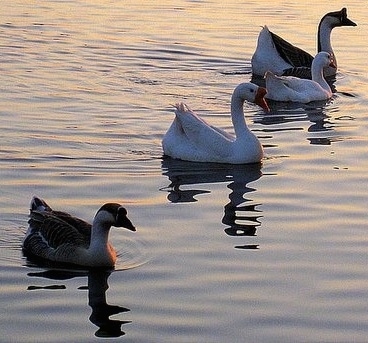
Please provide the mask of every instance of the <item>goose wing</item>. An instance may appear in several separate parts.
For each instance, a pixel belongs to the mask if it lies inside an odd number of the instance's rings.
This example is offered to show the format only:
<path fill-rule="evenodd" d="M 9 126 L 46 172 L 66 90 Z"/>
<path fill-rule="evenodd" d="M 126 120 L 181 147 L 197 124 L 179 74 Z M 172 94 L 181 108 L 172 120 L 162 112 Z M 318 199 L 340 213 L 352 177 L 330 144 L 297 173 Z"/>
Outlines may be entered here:
<path fill-rule="evenodd" d="M 89 223 L 79 218 L 73 216 L 66 212 L 58 211 L 53 210 L 51 213 L 58 220 L 63 221 L 71 226 L 83 236 L 84 236 L 86 240 L 90 241 L 92 225 Z"/>
<path fill-rule="evenodd" d="M 312 77 L 311 72 L 311 68 L 309 67 L 295 67 L 293 68 L 288 68 L 283 70 L 282 76 L 293 76 L 304 79 L 311 79 Z"/>
<path fill-rule="evenodd" d="M 88 236 L 81 234 L 79 230 L 75 227 L 56 215 L 52 212 L 42 211 L 32 211 L 29 220 L 30 231 L 24 242 L 24 246 L 25 250 L 29 251 L 39 256 L 48 258 L 50 253 L 65 245 L 72 246 L 88 247 L 90 242 Z"/>
<path fill-rule="evenodd" d="M 91 235 L 91 224 L 80 219 L 72 216 L 66 212 L 53 210 L 46 202 L 46 201 L 36 196 L 35 195 L 32 199 L 30 207 L 30 220 L 34 220 L 36 216 L 40 219 L 42 218 L 41 214 L 43 214 L 43 218 L 52 218 L 57 222 L 63 221 L 71 226 L 76 230 L 80 232 L 81 235 L 85 236 L 88 241 Z"/>
<path fill-rule="evenodd" d="M 290 101 L 298 96 L 295 90 L 295 86 L 292 81 L 293 80 L 297 81 L 297 79 L 290 76 L 287 78 L 283 77 L 279 77 L 273 74 L 272 72 L 268 71 L 265 76 L 266 82 L 267 93 L 266 97 L 273 100 L 278 101 Z"/>
<path fill-rule="evenodd" d="M 313 60 L 313 56 L 301 49 L 293 45 L 279 36 L 274 33 L 270 31 L 272 38 L 274 44 L 277 50 L 280 55 L 284 60 L 295 68 L 302 67 L 309 67 L 310 69 Z"/>
<path fill-rule="evenodd" d="M 298 80 L 292 76 L 285 77 L 281 76 L 278 76 L 273 73 L 269 71 L 265 73 L 266 86 L 267 92 L 266 97 L 269 97 L 269 93 L 274 90 L 277 89 L 281 90 L 284 88 L 293 88 L 292 86 L 292 82 Z"/>
<path fill-rule="evenodd" d="M 234 138 L 230 135 L 222 130 L 214 127 L 210 125 L 204 120 L 197 115 L 184 104 L 177 104 L 176 117 L 180 123 L 181 127 L 189 142 L 200 150 L 212 152 L 221 155 L 228 152 L 228 146 Z"/>
<path fill-rule="evenodd" d="M 278 101 L 289 101 L 305 103 L 312 101 L 326 100 L 332 95 L 322 88 L 320 84 L 312 80 L 302 79 L 290 76 L 286 77 L 279 77 L 275 75 L 271 72 L 267 72 L 265 76 L 266 80 L 266 87 L 268 91 L 266 97 L 273 100 Z"/>

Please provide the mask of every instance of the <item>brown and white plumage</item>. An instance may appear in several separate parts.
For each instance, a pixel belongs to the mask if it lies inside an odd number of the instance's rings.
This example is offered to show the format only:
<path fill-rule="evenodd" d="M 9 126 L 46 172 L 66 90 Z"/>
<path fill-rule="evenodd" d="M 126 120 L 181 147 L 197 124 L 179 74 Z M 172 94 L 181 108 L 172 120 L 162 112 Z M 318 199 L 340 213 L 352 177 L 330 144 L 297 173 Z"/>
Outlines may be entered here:
<path fill-rule="evenodd" d="M 52 210 L 44 200 L 34 197 L 31 202 L 29 225 L 23 244 L 23 249 L 26 254 L 55 262 L 67 263 L 91 267 L 110 267 L 114 266 L 116 259 L 116 252 L 108 240 L 108 237 L 111 226 L 122 227 L 135 231 L 135 227 L 127 217 L 127 210 L 119 204 L 113 203 L 108 203 L 102 206 L 97 212 L 94 218 L 92 225 L 65 212 L 57 211 Z"/>
<path fill-rule="evenodd" d="M 251 59 L 252 67 L 252 74 L 263 77 L 266 72 L 270 71 L 277 75 L 290 75 L 305 78 L 311 78 L 311 65 L 313 60 L 313 56 L 301 49 L 295 46 L 272 32 L 265 25 L 259 35 L 256 49 Z M 337 62 L 331 44 L 331 33 L 333 28 L 345 26 L 356 26 L 356 24 L 347 17 L 347 9 L 343 7 L 340 11 L 330 12 L 323 16 L 318 26 L 318 33 L 317 52 L 326 51 L 331 53 L 335 67 L 327 67 L 324 72 L 324 76 L 332 76 L 336 74 L 337 68 Z"/>

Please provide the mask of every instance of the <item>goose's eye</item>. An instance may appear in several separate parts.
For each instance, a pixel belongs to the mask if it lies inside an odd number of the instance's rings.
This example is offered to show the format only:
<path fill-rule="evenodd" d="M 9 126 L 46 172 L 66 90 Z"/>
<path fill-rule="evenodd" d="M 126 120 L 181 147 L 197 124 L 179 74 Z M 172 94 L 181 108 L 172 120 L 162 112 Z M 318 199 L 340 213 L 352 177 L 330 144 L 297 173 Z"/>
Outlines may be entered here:
<path fill-rule="evenodd" d="M 250 89 L 250 92 L 253 93 L 254 91 L 254 89 Z"/>

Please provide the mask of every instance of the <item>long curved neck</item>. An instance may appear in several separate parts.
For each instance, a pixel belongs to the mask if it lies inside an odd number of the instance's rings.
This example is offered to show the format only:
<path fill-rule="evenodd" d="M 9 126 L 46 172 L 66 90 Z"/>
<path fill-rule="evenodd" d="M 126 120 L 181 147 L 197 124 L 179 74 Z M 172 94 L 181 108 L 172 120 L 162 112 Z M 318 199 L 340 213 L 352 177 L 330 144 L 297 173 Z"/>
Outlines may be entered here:
<path fill-rule="evenodd" d="M 316 82 L 324 89 L 328 91 L 330 91 L 330 87 L 324 77 L 323 70 L 323 68 L 319 62 L 315 59 L 312 64 L 312 71 L 311 69 L 312 76 L 312 80 Z"/>
<path fill-rule="evenodd" d="M 318 28 L 318 50 L 317 52 L 325 51 L 330 53 L 331 57 L 331 59 L 337 67 L 337 62 L 333 50 L 331 43 L 331 32 L 334 27 L 327 21 L 322 20 Z M 328 68 L 330 67 L 326 67 L 326 69 Z"/>
<path fill-rule="evenodd" d="M 244 101 L 245 100 L 241 99 L 237 92 L 234 92 L 231 99 L 231 113 L 232 121 L 235 132 L 236 137 L 241 137 L 239 136 L 243 135 L 249 131 L 249 129 L 246 124 L 245 120 L 243 107 Z"/>
<path fill-rule="evenodd" d="M 328 22 L 322 21 L 319 26 L 318 29 L 318 52 L 324 51 L 331 52 L 332 52 L 331 39 L 331 32 L 333 28 Z"/>

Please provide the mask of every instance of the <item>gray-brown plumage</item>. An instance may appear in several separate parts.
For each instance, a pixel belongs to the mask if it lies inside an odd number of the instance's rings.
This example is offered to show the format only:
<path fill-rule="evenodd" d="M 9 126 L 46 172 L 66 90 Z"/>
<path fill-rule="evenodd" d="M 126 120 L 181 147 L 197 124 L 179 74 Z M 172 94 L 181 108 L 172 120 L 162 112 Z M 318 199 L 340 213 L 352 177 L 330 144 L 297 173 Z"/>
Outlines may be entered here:
<path fill-rule="evenodd" d="M 127 210 L 119 204 L 115 203 L 108 203 L 102 206 L 97 212 L 92 225 L 65 212 L 57 211 L 52 210 L 44 200 L 34 197 L 31 202 L 29 228 L 23 243 L 23 250 L 28 254 L 51 261 L 75 264 L 92 267 L 110 267 L 114 266 L 116 259 L 116 253 L 112 246 L 108 241 L 108 237 L 111 226 L 122 227 L 135 231 L 135 227 L 127 217 Z"/>

